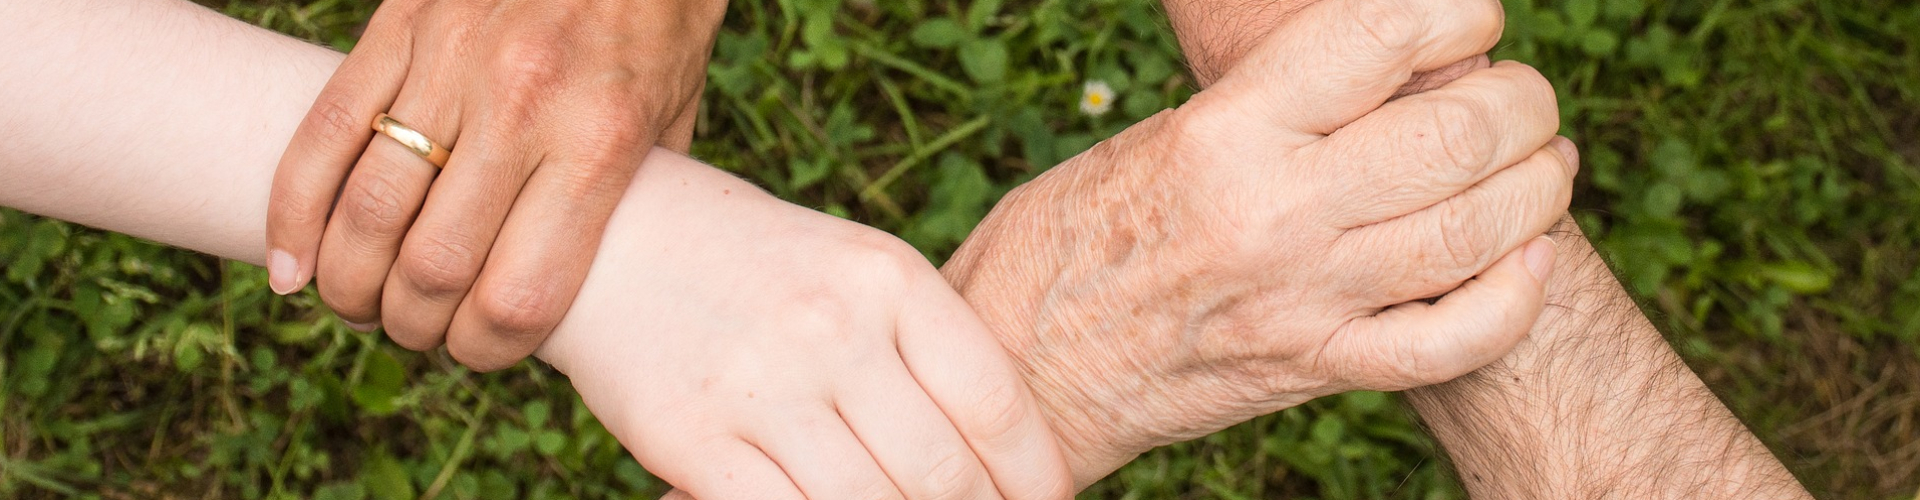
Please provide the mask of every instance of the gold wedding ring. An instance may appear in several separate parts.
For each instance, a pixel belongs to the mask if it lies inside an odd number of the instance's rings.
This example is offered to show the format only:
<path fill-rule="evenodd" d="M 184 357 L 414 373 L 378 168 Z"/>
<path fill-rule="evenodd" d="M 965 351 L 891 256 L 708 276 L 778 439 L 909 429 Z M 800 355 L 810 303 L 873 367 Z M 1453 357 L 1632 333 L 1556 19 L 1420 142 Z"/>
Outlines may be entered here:
<path fill-rule="evenodd" d="M 386 113 L 380 113 L 371 125 L 372 129 L 386 135 L 424 159 L 437 168 L 444 168 L 450 156 L 450 150 L 429 139 L 422 133 L 402 123 Z"/>

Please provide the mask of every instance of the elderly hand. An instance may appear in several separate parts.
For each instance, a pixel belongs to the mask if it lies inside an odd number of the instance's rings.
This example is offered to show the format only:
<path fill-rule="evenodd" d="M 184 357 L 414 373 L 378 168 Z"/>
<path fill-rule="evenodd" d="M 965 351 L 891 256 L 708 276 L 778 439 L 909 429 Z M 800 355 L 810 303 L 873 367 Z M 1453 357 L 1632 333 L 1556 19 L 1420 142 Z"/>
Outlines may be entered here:
<path fill-rule="evenodd" d="M 1085 485 L 1153 446 L 1190 438 L 1327 394 L 1356 389 L 1395 390 L 1444 381 L 1489 363 L 1515 346 L 1538 315 L 1553 256 L 1552 244 L 1539 236 L 1565 212 L 1576 167 L 1572 145 L 1554 137 L 1558 116 L 1552 87 L 1525 65 L 1504 63 L 1477 70 L 1430 92 L 1389 100 L 1417 72 L 1439 69 L 1484 52 L 1499 38 L 1503 13 L 1494 1 L 1350 0 L 1309 6 L 1215 85 L 1181 108 L 1149 119 L 1018 189 L 998 206 L 944 270 L 1012 352 L 1066 445 L 1079 483 Z"/>
<path fill-rule="evenodd" d="M 297 131 L 275 177 L 267 227 L 271 284 L 277 293 L 290 293 L 317 277 L 322 299 L 343 318 L 368 330 L 380 323 L 399 345 L 422 351 L 446 343 L 454 358 L 480 371 L 505 367 L 530 354 L 567 311 L 591 263 L 607 219 L 643 157 L 655 143 L 683 152 L 689 142 L 708 55 L 725 8 L 724 0 L 599 1 L 591 0 L 389 0 L 380 7 L 361 42 L 332 78 Z M 375 136 L 370 126 L 383 111 L 453 152 L 441 170 L 391 138 Z"/>

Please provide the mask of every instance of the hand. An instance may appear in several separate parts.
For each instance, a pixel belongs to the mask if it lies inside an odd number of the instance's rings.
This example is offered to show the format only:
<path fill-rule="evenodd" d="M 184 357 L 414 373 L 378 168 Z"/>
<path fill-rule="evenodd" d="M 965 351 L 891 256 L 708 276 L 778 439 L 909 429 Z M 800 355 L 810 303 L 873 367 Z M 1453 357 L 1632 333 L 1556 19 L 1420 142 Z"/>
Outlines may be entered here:
<path fill-rule="evenodd" d="M 1538 238 L 1567 208 L 1575 168 L 1571 143 L 1553 137 L 1559 119 L 1551 86 L 1531 68 L 1509 62 L 1474 71 L 1436 90 L 1387 102 L 1416 72 L 1440 69 L 1485 52 L 1500 37 L 1500 5 L 1490 1 L 1351 0 L 1309 6 L 1288 26 L 1259 46 L 1231 73 L 1183 107 L 1147 120 L 1016 190 L 996 208 L 944 271 L 1015 356 L 1066 445 L 1079 484 L 1087 484 L 1150 447 L 1204 434 L 1323 395 L 1354 389 L 1396 390 L 1448 380 L 1491 362 L 1518 343 L 1542 308 L 1542 290 L 1552 262 L 1552 244 Z"/>
<path fill-rule="evenodd" d="M 999 344 L 971 310 L 917 251 L 885 233 L 777 200 L 735 177 L 678 155 L 655 154 L 639 174 L 573 310 L 538 354 L 570 377 L 590 409 L 650 471 L 698 498 L 1009 498 L 1056 499 L 1070 496 L 1066 464 L 1045 420 Z"/>
<path fill-rule="evenodd" d="M 446 343 L 452 357 L 477 370 L 501 369 L 530 354 L 567 311 L 589 267 L 608 217 L 653 143 L 683 152 L 689 143 L 707 58 L 725 9 L 725 0 L 665 0 L 648 2 L 505 0 L 389 0 L 379 8 L 359 45 L 331 79 L 300 126 L 276 173 L 268 218 L 268 265 L 275 292 L 290 293 L 317 276 L 322 299 L 344 319 L 368 330 L 381 323 L 396 343 L 419 351 Z M 369 125 L 383 111 L 454 152 L 442 171 L 389 138 L 374 136 Z"/>

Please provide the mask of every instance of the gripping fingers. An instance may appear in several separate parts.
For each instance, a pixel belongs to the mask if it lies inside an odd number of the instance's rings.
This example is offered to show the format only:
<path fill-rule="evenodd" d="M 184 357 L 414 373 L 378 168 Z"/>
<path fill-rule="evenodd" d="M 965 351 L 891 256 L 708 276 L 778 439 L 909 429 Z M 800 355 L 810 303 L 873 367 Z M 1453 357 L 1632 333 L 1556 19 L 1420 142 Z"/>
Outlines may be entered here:
<path fill-rule="evenodd" d="M 992 479 L 968 443 L 940 407 L 934 403 L 903 365 L 895 364 L 877 373 L 864 374 L 859 384 L 836 398 L 841 415 L 905 496 L 912 499 L 950 499 L 999 498 Z"/>
<path fill-rule="evenodd" d="M 660 461 L 642 459 L 642 465 L 681 492 L 681 498 L 691 497 L 716 500 L 735 499 L 801 500 L 807 499 L 778 465 L 757 447 L 739 439 L 727 437 L 691 446 L 676 446 L 673 452 L 655 454 Z M 683 469 L 673 467 L 679 463 L 701 463 L 701 468 Z M 688 460 L 696 456 L 699 460 Z"/>
<path fill-rule="evenodd" d="M 266 231 L 270 287 L 282 296 L 303 288 L 314 275 L 318 253 L 333 205 L 349 172 L 367 148 L 373 133 L 369 126 L 377 114 L 391 107 L 406 79 L 410 56 L 407 30 L 390 26 L 382 16 L 376 16 L 367 36 L 334 73 L 299 126 L 276 171 L 269 200 Z"/>
<path fill-rule="evenodd" d="M 481 371 L 505 368 L 533 353 L 559 323 L 572 304 L 596 256 L 607 222 L 633 177 L 631 168 L 640 162 L 640 153 L 612 156 L 600 162 L 547 161 L 534 171 L 506 218 L 486 258 L 483 271 L 455 312 L 447 336 L 449 353 L 462 363 Z M 651 149 L 651 140 L 636 146 L 643 152 Z"/>
<path fill-rule="evenodd" d="M 1252 102 L 1268 112 L 1262 116 L 1286 131 L 1313 136 L 1326 135 L 1382 105 L 1417 72 L 1438 69 L 1485 52 L 1498 40 L 1504 24 L 1501 4 L 1493 0 L 1346 0 L 1318 2 L 1305 8 L 1246 56 L 1228 75 L 1190 104 L 1236 108 Z"/>
<path fill-rule="evenodd" d="M 1556 138 L 1522 162 L 1496 174 L 1459 195 L 1422 210 L 1394 220 L 1350 230 L 1345 245 L 1396 245 L 1413 249 L 1405 259 L 1391 259 L 1385 266 L 1371 258 L 1351 264 L 1378 274 L 1357 282 L 1386 284 L 1355 291 L 1376 304 L 1393 304 L 1443 294 L 1484 269 L 1491 261 L 1550 228 L 1567 211 L 1578 160 L 1570 140 Z M 1351 255 L 1379 255 L 1356 246 L 1347 252 Z"/>
<path fill-rule="evenodd" d="M 316 276 L 322 297 L 334 311 L 350 322 L 368 324 L 379 320 L 385 279 L 400 251 L 401 244 L 417 216 L 440 169 L 390 137 L 379 135 L 370 143 L 348 180 L 325 231 L 318 258 Z M 428 97 L 436 82 L 417 75 L 407 83 L 389 115 L 446 148 L 453 148 L 459 132 L 459 110 L 447 101 Z M 398 344 L 411 349 L 428 349 L 438 344 L 438 339 L 392 336 Z"/>
<path fill-rule="evenodd" d="M 1533 68 L 1520 63 L 1502 62 L 1487 69 L 1474 71 L 1440 88 L 1391 102 L 1304 150 L 1315 167 L 1302 171 L 1305 182 L 1318 182 L 1335 200 L 1365 200 L 1333 212 L 1335 227 L 1356 227 L 1408 214 L 1454 196 L 1494 174 L 1529 157 L 1559 129 L 1559 114 L 1553 86 Z"/>
<path fill-rule="evenodd" d="M 1423 302 L 1409 302 L 1388 309 L 1374 316 L 1356 319 L 1341 330 L 1322 356 L 1338 367 L 1336 373 L 1346 373 L 1352 388 L 1393 391 L 1444 382 L 1477 369 L 1505 355 L 1526 335 L 1544 307 L 1545 283 L 1551 273 L 1557 246 L 1546 236 L 1536 236 L 1529 242 L 1506 255 L 1485 272 L 1430 305 Z"/>
<path fill-rule="evenodd" d="M 1074 483 L 1059 442 L 1005 351 L 970 307 L 937 276 L 916 282 L 898 321 L 900 353 L 913 377 L 953 424 L 988 471 L 1001 494 L 1010 499 L 1058 499 L 1072 497 Z"/>
<path fill-rule="evenodd" d="M 795 424 L 774 427 L 770 432 L 752 438 L 782 469 L 806 496 L 813 499 L 888 500 L 905 498 L 844 420 L 830 408 L 821 407 L 803 414 L 783 413 L 769 416 L 768 420 Z"/>
<path fill-rule="evenodd" d="M 458 309 L 482 273 L 502 225 L 514 204 L 510 200 L 521 191 L 537 159 L 509 134 L 481 128 L 456 151 L 437 180 L 419 218 L 399 248 L 398 257 L 387 277 L 382 300 L 383 309 L 406 312 L 384 320 L 389 337 L 431 347 L 450 340 L 449 330 Z"/>

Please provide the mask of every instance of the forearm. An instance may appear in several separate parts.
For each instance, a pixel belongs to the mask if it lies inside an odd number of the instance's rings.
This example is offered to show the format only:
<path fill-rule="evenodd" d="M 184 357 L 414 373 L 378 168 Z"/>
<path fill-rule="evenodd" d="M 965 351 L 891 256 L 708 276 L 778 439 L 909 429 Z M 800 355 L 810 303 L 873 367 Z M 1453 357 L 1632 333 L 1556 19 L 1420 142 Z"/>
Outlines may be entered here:
<path fill-rule="evenodd" d="M 1557 231 L 1560 245 L 1546 310 L 1525 342 L 1495 364 L 1449 383 L 1407 391 L 1408 398 L 1446 448 L 1471 493 L 1480 498 L 1640 497 L 1805 497 L 1805 493 L 1777 461 L 1682 362 L 1634 304 L 1569 218 Z M 1212 0 L 1165 0 L 1183 48 L 1202 52 L 1189 57 L 1202 83 L 1227 72 L 1250 45 L 1281 24 L 1285 16 L 1315 0 L 1255 2 Z M 1403 94 L 1421 91 L 1454 79 L 1461 64 L 1415 77 Z"/>
<path fill-rule="evenodd" d="M 1237 64 L 1242 57 L 1293 12 L 1318 0 L 1161 0 L 1191 71 L 1201 87 L 1209 86 Z"/>
<path fill-rule="evenodd" d="M 1448 383 L 1407 391 L 1406 396 L 1447 450 L 1470 493 L 1480 498 L 1804 498 L 1808 495 L 1782 466 L 1682 361 L 1633 302 L 1570 219 L 1555 230 L 1561 264 L 1549 285 L 1548 307 L 1525 342 L 1496 363 Z"/>
<path fill-rule="evenodd" d="M 258 264 L 262 261 L 265 198 L 273 167 L 300 117 L 341 55 L 228 19 L 180 1 L 121 2 L 76 0 L 72 2 L 32 0 L 0 4 L 0 42 L 13 49 L 0 56 L 8 76 L 0 79 L 0 94 L 7 101 L 0 119 L 0 134 L 9 144 L 0 150 L 0 205 L 125 233 Z"/>
<path fill-rule="evenodd" d="M 6 113 L 0 113 L 0 134 L 10 145 L 0 149 L 0 205 L 256 264 L 263 263 L 266 200 L 275 167 L 289 136 L 343 55 L 254 27 L 180 0 L 134 1 L 76 0 L 72 2 L 7 2 L 0 7 L 0 42 L 15 48 L 0 55 L 0 66 L 16 77 L 0 78 L 0 96 L 6 96 Z M 776 201 L 746 182 L 677 154 L 655 149 L 615 211 L 601 247 L 602 256 L 640 252 L 648 235 L 681 230 L 683 225 L 713 223 L 744 210 L 762 210 Z M 590 306 L 573 310 L 547 347 L 556 348 L 575 338 L 566 332 L 605 319 Z M 581 304 L 615 304 L 617 278 L 592 279 L 581 294 Z M 640 274 L 635 257 L 623 255 L 596 260 L 593 276 Z M 548 353 L 548 362 L 565 363 Z"/>

